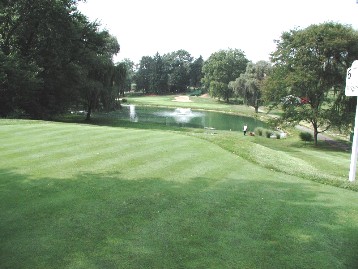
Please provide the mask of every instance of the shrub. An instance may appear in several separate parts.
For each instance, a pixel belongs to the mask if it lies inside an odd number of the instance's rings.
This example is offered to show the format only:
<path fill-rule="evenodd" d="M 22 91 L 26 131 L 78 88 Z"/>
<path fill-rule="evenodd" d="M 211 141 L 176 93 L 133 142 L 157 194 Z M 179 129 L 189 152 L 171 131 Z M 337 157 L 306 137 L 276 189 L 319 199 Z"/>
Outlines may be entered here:
<path fill-rule="evenodd" d="M 189 96 L 200 96 L 202 94 L 202 90 L 200 89 L 196 89 L 194 90 L 192 89 L 188 92 Z"/>
<path fill-rule="evenodd" d="M 300 134 L 299 135 L 301 140 L 304 141 L 308 142 L 313 141 L 313 135 L 311 133 L 307 132 L 300 132 Z"/>
<path fill-rule="evenodd" d="M 254 131 L 255 133 L 256 134 L 259 136 L 262 136 L 263 134 L 263 128 L 259 127 L 257 127 L 257 129 L 256 127 Z"/>
<path fill-rule="evenodd" d="M 256 135 L 261 136 L 265 136 L 267 138 L 272 138 L 270 137 L 274 138 L 274 137 L 278 139 L 281 139 L 281 134 L 280 132 L 276 132 L 272 130 L 263 128 L 261 127 L 256 127 L 254 131 Z"/>
<path fill-rule="evenodd" d="M 265 136 L 268 138 L 270 138 L 273 133 L 273 131 L 266 129 L 265 132 Z"/>

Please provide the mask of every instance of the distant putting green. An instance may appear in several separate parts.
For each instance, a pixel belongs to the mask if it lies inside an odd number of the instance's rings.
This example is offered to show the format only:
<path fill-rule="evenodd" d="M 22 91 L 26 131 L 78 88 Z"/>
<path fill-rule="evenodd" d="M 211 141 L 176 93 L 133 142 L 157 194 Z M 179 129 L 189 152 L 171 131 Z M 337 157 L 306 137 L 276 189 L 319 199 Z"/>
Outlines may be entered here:
<path fill-rule="evenodd" d="M 251 156 L 244 158 L 248 153 L 237 153 L 243 143 L 250 138 L 238 133 L 229 134 L 237 140 L 235 148 L 219 145 L 212 136 L 205 139 L 200 135 L 188 135 L 173 131 L 110 127 L 79 124 L 0 120 L 0 234 L 0 268 L 212 268 L 355 268 L 358 263 L 358 192 L 317 183 L 273 169 L 267 169 Z M 256 150 L 270 151 L 267 147 L 257 145 Z"/>

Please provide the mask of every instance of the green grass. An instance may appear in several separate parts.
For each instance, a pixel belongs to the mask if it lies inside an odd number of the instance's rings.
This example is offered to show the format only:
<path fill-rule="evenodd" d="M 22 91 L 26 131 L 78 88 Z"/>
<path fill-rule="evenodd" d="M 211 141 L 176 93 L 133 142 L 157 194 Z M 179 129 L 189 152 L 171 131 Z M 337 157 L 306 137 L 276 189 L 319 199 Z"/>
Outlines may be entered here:
<path fill-rule="evenodd" d="M 216 100 L 218 99 L 198 97 L 194 96 L 190 96 L 190 102 L 178 102 L 174 101 L 176 96 L 180 95 L 176 95 L 152 96 L 130 96 L 126 98 L 130 104 L 145 105 L 157 106 L 170 107 L 189 107 L 193 109 L 211 110 L 224 112 L 227 113 L 240 114 L 242 115 L 255 116 L 254 109 L 250 107 L 242 105 L 237 105 L 231 104 L 229 105 L 223 101 Z"/>
<path fill-rule="evenodd" d="M 337 148 L 332 148 L 324 142 L 320 142 L 318 148 L 311 143 L 307 143 L 300 141 L 298 135 L 291 135 L 286 139 L 269 139 L 265 137 L 258 137 L 239 136 L 234 132 L 218 132 L 213 136 L 197 133 L 192 135 L 211 141 L 209 142 L 216 144 L 225 149 L 232 152 L 237 155 L 258 165 L 272 170 L 318 182 L 352 190 L 358 191 L 358 184 L 348 182 L 348 178 L 350 162 L 350 152 Z"/>
<path fill-rule="evenodd" d="M 285 140 L 275 140 L 245 136 L 240 133 L 222 132 L 212 135 L 196 130 L 177 131 L 140 129 L 65 123 L 54 123 L 38 121 L 0 120 L 0 235 L 0 268 L 233 268 L 354 268 L 357 264 L 358 196 L 353 183 L 348 190 L 314 182 L 317 176 L 325 183 L 332 181 L 345 182 L 350 153 L 323 148 L 318 150 L 293 138 Z"/>

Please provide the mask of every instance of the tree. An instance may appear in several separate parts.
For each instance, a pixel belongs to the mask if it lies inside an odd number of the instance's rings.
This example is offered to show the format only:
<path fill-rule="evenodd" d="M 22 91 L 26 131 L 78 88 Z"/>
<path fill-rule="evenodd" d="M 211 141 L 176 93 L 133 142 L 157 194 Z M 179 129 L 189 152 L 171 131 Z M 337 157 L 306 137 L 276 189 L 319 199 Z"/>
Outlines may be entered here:
<path fill-rule="evenodd" d="M 112 59 L 114 54 L 118 53 L 119 47 L 117 40 L 106 31 L 98 31 L 96 26 L 93 26 L 92 30 L 88 31 L 87 40 L 94 46 L 84 51 L 83 57 L 81 61 L 82 71 L 83 76 L 81 86 L 81 94 L 84 98 L 87 111 L 86 121 L 90 119 L 92 111 L 96 108 L 100 108 L 100 97 L 109 96 L 112 103 L 118 94 L 118 89 L 115 89 L 114 84 L 117 69 L 114 65 Z M 102 108 L 105 104 L 109 104 L 108 99 L 102 97 L 102 104 L 101 102 Z M 108 106 L 103 108 L 109 110 Z M 103 100 L 107 100 L 105 103 Z"/>
<path fill-rule="evenodd" d="M 158 53 L 152 57 L 146 56 L 141 59 L 138 70 L 135 75 L 136 84 L 138 89 L 142 89 L 146 92 L 153 92 L 163 94 L 170 92 L 172 93 L 180 91 L 185 91 L 190 84 L 189 77 L 190 65 L 193 59 L 187 51 L 183 50 L 179 50 L 162 56 Z"/>
<path fill-rule="evenodd" d="M 204 61 L 201 55 L 200 57 L 194 60 L 190 65 L 189 72 L 190 86 L 194 87 L 196 88 L 201 86 L 201 80 L 203 77 L 202 70 L 204 62 Z"/>
<path fill-rule="evenodd" d="M 128 67 L 128 66 L 125 61 L 120 63 L 118 63 L 115 67 L 114 81 L 116 85 L 118 88 L 118 95 L 123 97 L 124 96 L 124 92 L 127 85 Z"/>
<path fill-rule="evenodd" d="M 298 122 L 304 120 L 312 124 L 314 132 L 314 141 L 317 146 L 317 137 L 318 133 L 323 132 L 329 128 L 332 124 L 337 123 L 337 117 L 332 117 L 332 115 L 341 115 L 346 109 L 345 105 L 351 102 L 345 102 L 344 90 L 346 70 L 358 56 L 358 34 L 352 27 L 336 23 L 329 22 L 317 25 L 312 25 L 303 30 L 297 29 L 283 33 L 280 40 L 276 41 L 277 49 L 272 55 L 272 60 L 274 64 L 274 71 L 265 84 L 265 95 L 268 100 L 279 102 L 283 105 L 284 112 L 283 119 L 293 122 Z M 340 117 L 341 122 L 350 117 Z"/>
<path fill-rule="evenodd" d="M 73 66 L 67 68 L 70 63 L 71 51 L 70 47 L 73 30 L 71 25 L 75 1 L 63 1 L 15 0 L 13 1 L 1 1 L 0 18 L 0 45 L 3 56 L 1 64 L 7 81 L 2 81 L 3 88 L 1 91 L 7 105 L 4 106 L 9 108 L 1 111 L 4 116 L 15 110 L 22 111 L 32 117 L 38 118 L 61 111 L 64 104 L 68 102 L 68 93 L 57 90 L 66 84 L 63 74 Z"/>
<path fill-rule="evenodd" d="M 262 86 L 264 81 L 271 71 L 271 63 L 264 61 L 260 61 L 255 64 L 251 62 L 247 65 L 245 73 L 241 74 L 239 78 L 229 83 L 229 87 L 233 89 L 237 96 L 243 97 L 245 104 L 253 106 L 255 108 L 255 112 L 258 113 L 258 111 L 261 99 L 261 92 Z"/>
<path fill-rule="evenodd" d="M 126 72 L 125 80 L 124 85 L 123 84 L 124 89 L 131 90 L 131 86 L 134 81 L 135 73 L 135 66 L 134 62 L 127 58 L 126 58 L 120 63 L 123 64 L 124 64 Z"/>
<path fill-rule="evenodd" d="M 99 32 L 97 23 L 91 23 L 85 16 L 78 12 L 76 5 L 80 0 L 14 0 L 12 1 L 0 1 L 0 115 L 7 116 L 15 112 L 25 114 L 33 118 L 49 118 L 70 108 L 75 104 L 88 99 L 88 91 L 84 90 L 100 84 L 107 91 L 89 95 L 100 99 L 90 101 L 94 103 L 105 102 L 106 106 L 111 102 L 105 101 L 111 91 L 109 86 L 113 72 L 112 56 L 120 50 L 117 40 L 105 31 Z"/>
<path fill-rule="evenodd" d="M 185 92 L 190 83 L 190 79 L 189 75 L 190 69 L 190 65 L 193 59 L 193 57 L 187 51 L 183 50 L 179 50 L 168 54 L 165 54 L 163 57 L 166 62 L 168 74 L 168 79 L 169 89 L 171 93 L 180 92 Z"/>
<path fill-rule="evenodd" d="M 152 92 L 154 92 L 158 94 L 163 94 L 168 92 L 168 72 L 162 57 L 158 52 L 154 57 L 152 63 L 151 69 L 150 84 L 150 88 Z"/>
<path fill-rule="evenodd" d="M 206 60 L 203 66 L 203 77 L 202 81 L 205 87 L 209 90 L 209 94 L 213 97 L 223 98 L 227 102 L 229 102 L 229 98 L 233 96 L 233 89 L 228 87 L 229 82 L 235 80 L 241 74 L 245 72 L 246 66 L 248 62 L 244 54 L 241 50 L 235 49 L 230 49 L 228 50 L 221 50 L 212 54 L 207 61 Z M 223 84 L 227 85 L 224 88 Z"/>
<path fill-rule="evenodd" d="M 149 56 L 143 56 L 141 60 L 140 61 L 138 70 L 136 73 L 136 82 L 138 90 L 142 90 L 145 93 L 149 93 L 150 91 L 151 76 L 152 70 L 151 71 L 152 66 L 153 58 Z"/>

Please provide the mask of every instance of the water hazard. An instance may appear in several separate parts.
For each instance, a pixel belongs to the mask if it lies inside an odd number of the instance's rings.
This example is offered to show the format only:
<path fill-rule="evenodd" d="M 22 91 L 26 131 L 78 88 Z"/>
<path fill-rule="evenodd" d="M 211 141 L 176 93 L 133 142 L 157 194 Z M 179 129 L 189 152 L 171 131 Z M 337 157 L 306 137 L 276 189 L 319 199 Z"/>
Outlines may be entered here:
<path fill-rule="evenodd" d="M 122 120 L 127 120 L 133 122 L 140 122 L 157 123 L 170 126 L 176 126 L 196 128 L 201 128 L 223 130 L 242 131 L 244 125 L 247 124 L 249 128 L 249 131 L 253 131 L 257 127 L 264 127 L 266 124 L 253 118 L 217 112 L 193 110 L 189 108 L 166 108 L 150 107 L 130 105 L 126 105 L 120 110 L 106 114 L 106 117 L 116 118 Z"/>

